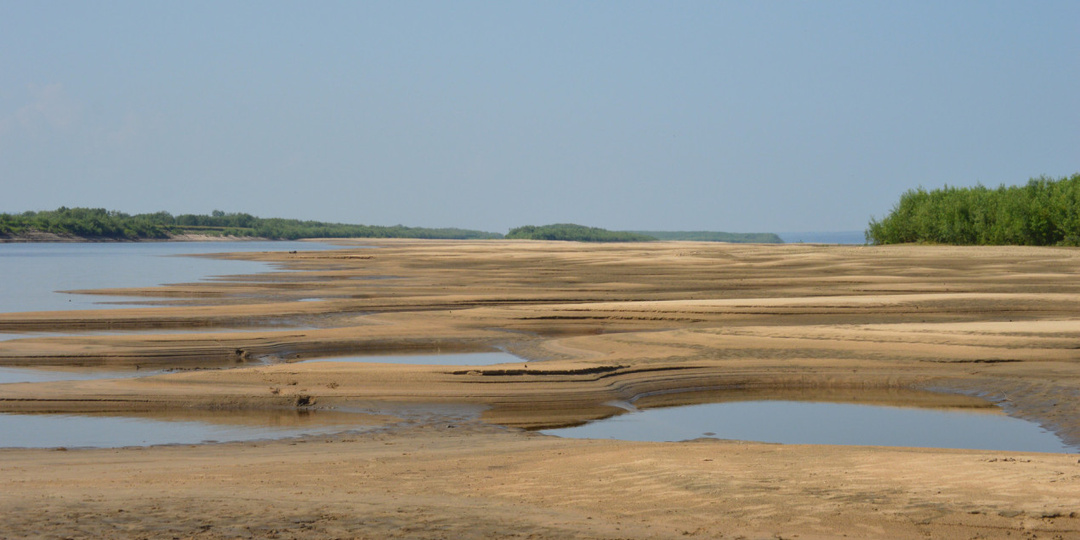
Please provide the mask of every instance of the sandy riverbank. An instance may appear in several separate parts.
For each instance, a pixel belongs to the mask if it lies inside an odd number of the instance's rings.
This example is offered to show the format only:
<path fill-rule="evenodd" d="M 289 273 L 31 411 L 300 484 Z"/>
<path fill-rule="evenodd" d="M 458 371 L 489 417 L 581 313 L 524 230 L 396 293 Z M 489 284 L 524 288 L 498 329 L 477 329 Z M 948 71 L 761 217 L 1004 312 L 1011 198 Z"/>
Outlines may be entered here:
<path fill-rule="evenodd" d="M 1080 464 L 1076 455 L 821 446 L 785 446 L 727 442 L 641 443 L 562 440 L 519 429 L 573 424 L 621 412 L 612 402 L 636 400 L 640 407 L 728 400 L 741 396 L 945 407 L 977 407 L 976 394 L 1001 402 L 1011 414 L 1043 423 L 1073 444 L 1080 443 L 1080 250 L 1050 248 L 889 247 L 672 243 L 597 245 L 534 242 L 367 240 L 381 249 L 322 252 L 234 254 L 227 257 L 280 262 L 292 272 L 250 276 L 237 280 L 101 293 L 168 297 L 172 306 L 104 311 L 0 314 L 0 330 L 194 329 L 194 333 L 55 337 L 0 341 L 0 365 L 206 367 L 230 364 L 241 369 L 184 372 L 141 379 L 38 383 L 0 386 L 0 411 L 41 412 L 207 411 L 273 407 L 344 407 L 358 403 L 448 403 L 486 407 L 478 419 L 413 418 L 371 434 L 297 441 L 143 449 L 3 451 L 0 535 L 24 536 L 36 522 L 46 536 L 96 535 L 233 537 L 237 536 L 444 537 L 538 536 L 543 537 L 796 537 L 1077 537 L 1080 525 Z M 521 363 L 477 367 L 405 366 L 340 363 L 290 364 L 290 360 L 330 354 L 483 349 L 505 349 L 524 358 Z M 927 400 L 918 388 L 952 391 Z M 286 364 L 252 365 L 266 355 Z"/>

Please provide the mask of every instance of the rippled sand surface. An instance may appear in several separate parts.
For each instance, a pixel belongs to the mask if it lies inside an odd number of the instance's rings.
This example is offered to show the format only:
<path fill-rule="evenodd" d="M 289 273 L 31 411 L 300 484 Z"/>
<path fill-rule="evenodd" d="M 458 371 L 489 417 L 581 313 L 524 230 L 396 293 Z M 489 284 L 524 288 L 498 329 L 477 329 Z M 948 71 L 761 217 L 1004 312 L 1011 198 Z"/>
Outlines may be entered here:
<path fill-rule="evenodd" d="M 379 413 L 382 427 L 362 433 L 289 441 L 99 450 L 0 450 L 0 536 L 399 537 L 562 537 L 933 538 L 1078 537 L 1080 528 L 1080 465 L 1076 454 L 757 444 L 734 441 L 651 443 L 559 439 L 528 430 L 572 425 L 621 413 L 629 400 L 641 408 L 733 400 L 742 397 L 955 408 L 1001 406 L 1007 413 L 1043 424 L 1074 445 L 1080 440 L 1080 250 L 1051 248 L 884 247 L 678 243 L 603 245 L 534 242 L 364 241 L 380 248 L 324 252 L 235 254 L 234 258 L 282 263 L 289 271 L 174 287 L 101 292 L 173 298 L 171 307 L 0 315 L 0 331 L 73 334 L 0 341 L 0 366 L 182 368 L 178 372 L 144 378 L 0 385 L 0 411 L 184 415 L 253 409 L 361 410 Z M 481 367 L 295 361 L 326 356 L 415 352 L 476 352 L 498 349 L 514 353 L 523 361 Z M 161 329 L 162 333 L 79 335 L 102 330 Z M 482 413 L 449 413 L 434 406 L 479 407 Z"/>

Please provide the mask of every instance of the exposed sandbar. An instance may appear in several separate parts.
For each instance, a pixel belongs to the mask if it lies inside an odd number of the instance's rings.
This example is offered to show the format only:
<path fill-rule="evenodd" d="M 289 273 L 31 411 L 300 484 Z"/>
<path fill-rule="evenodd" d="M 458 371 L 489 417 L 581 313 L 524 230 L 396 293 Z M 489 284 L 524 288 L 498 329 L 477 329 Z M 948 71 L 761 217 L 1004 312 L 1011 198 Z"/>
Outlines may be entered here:
<path fill-rule="evenodd" d="M 242 410 L 347 409 L 381 403 L 479 406 L 479 417 L 462 421 L 368 418 L 388 426 L 375 432 L 315 441 L 96 451 L 8 450 L 3 453 L 0 535 L 22 536 L 35 523 L 49 536 L 111 535 L 252 536 L 481 537 L 533 534 L 542 537 L 790 537 L 951 538 L 1080 535 L 1080 466 L 1076 455 L 753 444 L 729 442 L 649 443 L 562 440 L 517 429 L 569 425 L 624 412 L 619 401 L 648 407 L 746 399 L 778 398 L 944 408 L 984 408 L 997 401 L 1008 413 L 1042 423 L 1075 445 L 1080 437 L 1080 250 L 1051 248 L 865 247 L 691 243 L 600 245 L 537 242 L 366 240 L 380 249 L 224 255 L 283 264 L 288 271 L 202 283 L 102 293 L 167 298 L 169 306 L 103 311 L 0 314 L 0 331 L 190 330 L 194 332 L 41 337 L 0 342 L 0 366 L 207 368 L 145 378 L 20 384 L 0 386 L 0 411 L 242 416 Z M 490 350 L 515 352 L 522 361 L 490 366 L 427 366 L 328 362 L 293 364 L 298 359 L 347 354 Z"/>

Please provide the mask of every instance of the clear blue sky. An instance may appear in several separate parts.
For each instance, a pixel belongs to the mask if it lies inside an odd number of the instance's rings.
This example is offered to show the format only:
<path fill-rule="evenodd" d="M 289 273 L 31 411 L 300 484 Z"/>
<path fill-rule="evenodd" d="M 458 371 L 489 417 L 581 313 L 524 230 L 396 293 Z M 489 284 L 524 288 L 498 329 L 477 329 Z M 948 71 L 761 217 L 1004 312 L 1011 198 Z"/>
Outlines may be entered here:
<path fill-rule="evenodd" d="M 882 217 L 908 187 L 1022 183 L 1034 175 L 1062 176 L 1080 171 L 1080 1 L 616 2 L 221 2 L 0 0 L 0 212 L 52 209 L 62 205 L 101 207 L 131 212 L 209 213 L 213 208 L 259 215 L 386 225 L 453 226 L 501 231 L 517 225 L 573 222 L 615 229 L 778 231 L 861 230 L 872 215 Z"/>

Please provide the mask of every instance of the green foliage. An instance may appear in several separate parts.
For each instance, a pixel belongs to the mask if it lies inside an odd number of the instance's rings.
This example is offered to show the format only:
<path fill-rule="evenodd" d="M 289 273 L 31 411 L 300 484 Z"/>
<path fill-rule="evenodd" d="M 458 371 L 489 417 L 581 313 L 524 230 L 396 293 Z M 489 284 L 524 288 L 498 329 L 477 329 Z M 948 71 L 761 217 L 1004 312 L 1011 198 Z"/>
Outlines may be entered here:
<path fill-rule="evenodd" d="M 554 224 L 542 226 L 525 226 L 511 229 L 505 238 L 510 239 L 545 240 L 575 241 L 588 242 L 630 242 L 653 241 L 657 238 L 637 233 L 616 231 L 573 224 Z"/>
<path fill-rule="evenodd" d="M 866 234 L 867 241 L 878 244 L 922 242 L 967 245 L 1080 245 L 1080 173 L 1054 180 L 1044 177 L 1032 179 L 1024 186 L 1001 186 L 993 190 L 980 185 L 970 188 L 947 187 L 931 191 L 920 188 L 905 192 L 889 215 L 881 220 L 871 219 Z"/>
<path fill-rule="evenodd" d="M 684 241 L 707 241 L 737 243 L 784 243 L 778 235 L 771 233 L 733 233 L 710 231 L 629 231 L 633 233 L 648 236 L 661 240 Z"/>
<path fill-rule="evenodd" d="M 21 214 L 0 214 L 0 234 L 7 235 L 24 233 L 30 230 L 95 239 L 102 238 L 110 238 L 131 240 L 143 238 L 155 239 L 168 237 L 168 228 L 144 216 L 132 216 L 119 212 L 100 209 L 62 207 L 54 211 L 38 212 L 25 212 Z"/>
<path fill-rule="evenodd" d="M 413 238 L 436 239 L 482 239 L 501 238 L 500 234 L 453 228 L 436 229 L 395 226 L 368 226 L 274 218 L 260 218 L 244 213 L 227 213 L 216 209 L 211 215 L 186 214 L 174 216 L 167 212 L 133 215 L 101 209 L 70 208 L 62 207 L 54 211 L 26 212 L 19 214 L 0 214 L 0 236 L 18 235 L 32 230 L 91 239 L 114 239 L 119 240 L 162 239 L 185 233 L 218 236 L 252 237 L 274 239 L 331 238 Z"/>

